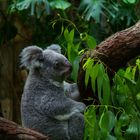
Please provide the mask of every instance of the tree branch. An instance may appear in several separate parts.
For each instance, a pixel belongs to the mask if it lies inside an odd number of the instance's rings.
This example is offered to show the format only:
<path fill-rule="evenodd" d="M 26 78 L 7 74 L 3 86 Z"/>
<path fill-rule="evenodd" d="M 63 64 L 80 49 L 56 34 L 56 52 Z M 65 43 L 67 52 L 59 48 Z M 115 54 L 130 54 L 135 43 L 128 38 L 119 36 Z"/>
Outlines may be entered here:
<path fill-rule="evenodd" d="M 14 122 L 8 120 L 4 118 L 0 117 L 0 139 L 5 140 L 48 140 L 50 139 L 46 136 L 40 133 L 30 129 L 26 128 L 24 128 L 20 126 Z"/>
<path fill-rule="evenodd" d="M 116 33 L 108 38 L 97 46 L 95 50 L 91 50 L 86 52 L 83 56 L 80 63 L 80 66 L 78 78 L 78 84 L 80 92 L 81 95 L 83 99 L 87 99 L 87 97 L 93 97 L 92 89 L 90 83 L 86 89 L 84 81 L 85 77 L 85 73 L 82 67 L 85 62 L 86 59 L 91 58 L 96 58 L 101 60 L 107 67 L 110 70 L 109 73 L 112 77 L 112 74 L 120 68 L 126 65 L 127 62 L 140 54 L 140 21 L 138 21 L 135 25 L 129 28 Z M 97 97 L 94 97 L 94 98 L 98 100 Z"/>

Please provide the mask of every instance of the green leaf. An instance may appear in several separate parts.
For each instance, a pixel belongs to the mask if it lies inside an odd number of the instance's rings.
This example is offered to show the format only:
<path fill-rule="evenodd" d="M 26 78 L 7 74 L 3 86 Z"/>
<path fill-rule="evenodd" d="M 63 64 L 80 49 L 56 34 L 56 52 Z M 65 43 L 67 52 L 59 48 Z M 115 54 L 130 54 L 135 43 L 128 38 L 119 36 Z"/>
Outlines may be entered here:
<path fill-rule="evenodd" d="M 96 41 L 95 40 L 92 36 L 88 35 L 87 34 L 87 38 L 86 41 L 89 48 L 94 49 L 96 46 Z"/>
<path fill-rule="evenodd" d="M 64 30 L 64 36 L 67 42 L 69 42 L 69 32 L 67 28 Z"/>
<path fill-rule="evenodd" d="M 70 58 L 70 62 L 73 64 L 75 60 L 79 55 L 78 56 L 78 51 L 80 44 L 81 43 L 79 43 L 75 45 L 72 43 L 71 42 L 71 47 Z"/>
<path fill-rule="evenodd" d="M 77 78 L 79 66 L 80 57 L 78 55 L 73 62 L 72 64 L 73 68 L 73 70 L 71 76 L 74 81 L 77 82 Z"/>
<path fill-rule="evenodd" d="M 139 102 L 140 100 L 140 94 L 139 92 L 136 96 L 136 98 Z"/>
<path fill-rule="evenodd" d="M 92 68 L 90 75 L 91 77 L 91 81 L 92 89 L 95 93 L 96 87 L 96 81 L 98 73 L 99 67 L 98 63 L 96 63 Z"/>
<path fill-rule="evenodd" d="M 140 120 L 139 119 L 135 119 L 134 121 L 133 119 L 125 133 L 125 138 L 128 140 L 132 140 L 140 138 Z"/>
<path fill-rule="evenodd" d="M 62 35 L 64 31 L 64 27 L 62 23 L 61 31 L 61 35 Z"/>
<path fill-rule="evenodd" d="M 128 125 L 130 121 L 130 119 L 128 115 L 124 112 L 120 115 L 119 121 L 122 127 L 124 127 Z"/>
<path fill-rule="evenodd" d="M 72 5 L 68 2 L 63 0 L 54 0 L 50 2 L 50 6 L 55 9 L 59 9 L 64 10 L 70 7 Z"/>
<path fill-rule="evenodd" d="M 123 0 L 124 3 L 129 4 L 135 4 L 136 2 L 136 0 Z"/>
<path fill-rule="evenodd" d="M 100 16 L 102 12 L 103 8 L 104 10 L 104 5 L 102 4 L 106 1 L 104 0 L 82 0 L 80 6 L 80 8 L 79 9 L 83 11 L 83 18 L 84 16 L 86 20 L 91 20 L 89 19 L 94 18 L 97 23 L 101 22 L 100 21 Z"/>
<path fill-rule="evenodd" d="M 124 77 L 126 77 L 126 78 L 131 80 L 133 76 L 131 71 L 131 67 L 127 67 L 125 72 Z"/>
<path fill-rule="evenodd" d="M 103 82 L 103 103 L 104 105 L 108 105 L 110 101 L 110 81 L 107 74 L 105 72 Z"/>
<path fill-rule="evenodd" d="M 99 132 L 99 128 L 97 124 L 96 112 L 96 108 L 95 107 L 91 105 L 92 106 L 88 106 L 88 108 L 86 110 L 85 115 L 84 113 L 85 119 L 85 127 L 84 131 L 85 129 L 84 136 L 84 140 L 89 140 L 87 139 L 92 140 L 98 140 L 99 137 L 100 139 Z"/>
<path fill-rule="evenodd" d="M 72 43 L 73 45 L 74 33 L 74 29 L 73 29 L 69 32 L 67 28 L 66 28 L 64 32 L 64 36 L 66 40 L 68 43 Z"/>
<path fill-rule="evenodd" d="M 91 36 L 86 33 L 82 33 L 81 32 L 80 37 L 82 41 L 86 41 L 87 44 L 90 49 L 94 49 L 96 46 L 96 40 Z"/>
<path fill-rule="evenodd" d="M 94 61 L 90 59 L 88 59 L 87 62 L 86 67 L 85 80 L 85 86 L 87 87 L 89 80 L 90 74 L 92 70 L 92 68 Z M 84 65 L 84 67 L 85 67 L 85 66 Z"/>
<path fill-rule="evenodd" d="M 136 66 L 137 64 L 139 71 L 140 69 L 140 59 L 137 59 L 136 62 Z"/>
<path fill-rule="evenodd" d="M 24 0 L 22 1 L 17 3 L 16 6 L 17 9 L 20 10 L 28 9 L 33 0 Z"/>
<path fill-rule="evenodd" d="M 87 123 L 92 127 L 94 127 L 95 121 L 96 123 L 96 114 L 95 107 L 91 105 L 92 106 L 88 106 L 88 108 L 87 108 L 85 113 L 84 114 L 86 118 Z"/>
<path fill-rule="evenodd" d="M 71 53 L 72 45 L 74 44 L 68 43 L 67 44 L 67 49 L 68 59 L 71 60 Z"/>
<path fill-rule="evenodd" d="M 109 134 L 108 134 L 106 139 L 103 140 L 117 140 L 117 138 Z"/>
<path fill-rule="evenodd" d="M 50 5 L 48 1 L 48 0 L 43 1 L 45 0 L 20 0 L 22 1 L 17 1 L 13 4 L 11 6 L 11 11 L 14 11 L 14 9 L 18 9 L 19 11 L 24 10 L 31 8 L 31 15 L 34 15 L 36 9 L 36 11 L 37 17 L 40 18 L 41 14 L 44 10 L 45 9 L 47 14 L 50 14 Z M 43 4 L 43 8 L 42 6 Z"/>
<path fill-rule="evenodd" d="M 69 41 L 72 42 L 73 42 L 74 36 L 74 29 L 72 29 L 69 34 Z"/>
<path fill-rule="evenodd" d="M 99 125 L 102 130 L 106 132 L 111 132 L 114 127 L 116 122 L 116 118 L 114 114 L 110 111 L 105 111 L 107 112 L 103 112 L 100 118 Z"/>
<path fill-rule="evenodd" d="M 35 9 L 35 1 L 32 1 L 31 4 L 31 15 L 34 15 Z"/>
<path fill-rule="evenodd" d="M 83 70 L 86 70 L 88 65 L 89 65 L 93 62 L 90 61 L 95 61 L 90 58 L 88 58 L 84 64 L 83 66 Z"/>
<path fill-rule="evenodd" d="M 103 66 L 102 64 L 99 64 L 99 68 L 98 72 L 97 81 L 98 95 L 99 100 L 101 104 L 103 103 L 102 98 L 102 93 L 103 79 L 103 75 L 104 71 Z"/>
<path fill-rule="evenodd" d="M 136 67 L 136 66 L 132 68 L 132 79 L 134 80 L 135 79 Z"/>
<path fill-rule="evenodd" d="M 124 140 L 122 134 L 121 126 L 122 128 L 120 121 L 116 121 L 115 127 L 114 130 L 115 135 L 117 139 L 118 140 Z"/>

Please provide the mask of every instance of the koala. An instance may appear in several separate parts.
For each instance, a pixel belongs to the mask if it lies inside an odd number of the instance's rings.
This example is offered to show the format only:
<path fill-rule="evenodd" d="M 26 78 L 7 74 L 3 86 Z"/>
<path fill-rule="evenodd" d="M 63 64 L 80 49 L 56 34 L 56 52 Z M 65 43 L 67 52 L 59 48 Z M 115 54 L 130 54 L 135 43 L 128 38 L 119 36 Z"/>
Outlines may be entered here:
<path fill-rule="evenodd" d="M 84 117 L 83 113 L 86 107 L 83 103 L 76 101 L 68 97 L 65 93 L 66 92 L 65 85 L 65 81 L 67 77 L 71 74 L 72 68 L 70 63 L 65 56 L 61 54 L 61 51 L 57 45 L 52 45 L 46 49 L 42 49 L 37 46 L 30 46 L 22 50 L 21 55 L 20 53 L 21 59 L 21 66 L 26 67 L 29 71 L 28 77 L 27 77 L 22 96 L 21 101 L 21 113 L 22 123 L 24 127 L 30 128 L 49 136 L 51 140 L 82 140 L 84 131 Z"/>

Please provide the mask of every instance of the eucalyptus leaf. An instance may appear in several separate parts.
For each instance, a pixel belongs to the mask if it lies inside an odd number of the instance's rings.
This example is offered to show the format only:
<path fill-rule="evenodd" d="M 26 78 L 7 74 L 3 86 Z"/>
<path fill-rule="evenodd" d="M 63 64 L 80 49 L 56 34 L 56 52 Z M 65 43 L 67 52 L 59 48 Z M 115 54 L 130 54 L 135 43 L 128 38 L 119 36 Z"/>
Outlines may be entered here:
<path fill-rule="evenodd" d="M 86 87 L 87 87 L 89 80 L 91 74 L 90 74 L 92 70 L 93 62 L 91 59 L 89 62 L 88 60 L 88 63 L 86 67 L 85 79 L 85 83 Z"/>
<path fill-rule="evenodd" d="M 74 36 L 74 29 L 72 29 L 69 34 L 69 41 L 72 42 L 73 42 Z"/>
<path fill-rule="evenodd" d="M 69 43 L 67 44 L 67 48 L 68 52 L 67 50 L 68 55 L 68 59 L 71 60 L 71 49 L 73 44 Z"/>
<path fill-rule="evenodd" d="M 90 107 L 89 105 L 85 113 L 85 129 L 86 127 L 84 134 L 84 140 L 88 140 L 86 139 L 93 140 L 100 140 L 100 135 L 99 137 L 100 132 L 99 134 L 99 128 L 97 123 L 96 108 L 95 107 L 91 105 Z"/>
<path fill-rule="evenodd" d="M 92 36 L 88 35 L 87 36 L 86 41 L 89 48 L 94 49 L 96 46 L 96 42 L 94 38 Z"/>
<path fill-rule="evenodd" d="M 32 1 L 31 4 L 31 15 L 34 15 L 35 9 L 35 1 Z"/>
<path fill-rule="evenodd" d="M 72 62 L 73 68 L 71 76 L 74 81 L 77 82 L 77 78 L 79 66 L 80 57 L 78 55 L 73 62 L 73 64 Z"/>
<path fill-rule="evenodd" d="M 64 30 L 64 36 L 67 42 L 69 42 L 69 32 L 67 28 Z"/>
<path fill-rule="evenodd" d="M 136 62 L 136 67 L 137 65 L 140 72 L 140 59 L 137 59 Z"/>
<path fill-rule="evenodd" d="M 116 121 L 115 127 L 114 130 L 115 135 L 117 139 L 118 140 L 124 140 L 123 137 L 122 133 L 122 129 L 121 126 L 122 128 L 120 121 Z"/>
<path fill-rule="evenodd" d="M 74 29 L 73 29 L 69 32 L 67 28 L 64 30 L 64 36 L 67 42 L 72 44 L 73 43 L 74 35 Z"/>
<path fill-rule="evenodd" d="M 103 139 L 106 140 L 116 140 L 118 139 L 110 134 L 108 134 L 106 138 Z"/>
<path fill-rule="evenodd" d="M 103 85 L 103 104 L 108 105 L 110 102 L 110 81 L 107 74 L 104 74 Z"/>
<path fill-rule="evenodd" d="M 98 95 L 99 100 L 102 105 L 103 102 L 102 97 L 102 93 L 103 81 L 103 77 L 104 69 L 102 64 L 99 64 L 99 68 L 98 72 L 97 81 Z"/>
<path fill-rule="evenodd" d="M 110 111 L 105 111 L 107 112 L 103 112 L 102 116 L 100 118 L 99 124 L 100 128 L 107 132 L 111 132 L 111 130 L 115 127 L 116 119 L 115 115 Z"/>
<path fill-rule="evenodd" d="M 28 9 L 33 0 L 24 0 L 22 1 L 17 3 L 16 6 L 17 9 L 20 10 Z"/>
<path fill-rule="evenodd" d="M 129 4 L 135 4 L 136 2 L 136 0 L 123 0 L 124 3 Z"/>
<path fill-rule="evenodd" d="M 124 112 L 120 115 L 119 121 L 121 125 L 121 127 L 124 127 L 128 125 L 130 121 L 130 117 Z"/>
<path fill-rule="evenodd" d="M 140 138 L 140 120 L 138 119 L 136 119 L 132 121 L 129 126 L 125 133 L 125 137 L 127 140 L 131 140 L 138 139 Z"/>
<path fill-rule="evenodd" d="M 52 0 L 54 1 L 50 1 L 50 5 L 52 8 L 64 10 L 70 7 L 72 5 L 70 3 L 64 0 Z"/>
<path fill-rule="evenodd" d="M 101 14 L 104 7 L 103 2 L 104 4 L 105 0 L 82 0 L 81 4 L 80 2 L 80 6 L 79 10 L 83 11 L 83 16 L 84 16 L 86 20 L 91 20 L 89 19 L 94 18 L 96 22 L 98 22 L 99 24 L 100 20 L 100 14 Z"/>
<path fill-rule="evenodd" d="M 98 73 L 99 67 L 98 63 L 96 63 L 92 68 L 90 75 L 91 77 L 91 81 L 92 89 L 95 93 L 96 89 L 96 81 Z"/>

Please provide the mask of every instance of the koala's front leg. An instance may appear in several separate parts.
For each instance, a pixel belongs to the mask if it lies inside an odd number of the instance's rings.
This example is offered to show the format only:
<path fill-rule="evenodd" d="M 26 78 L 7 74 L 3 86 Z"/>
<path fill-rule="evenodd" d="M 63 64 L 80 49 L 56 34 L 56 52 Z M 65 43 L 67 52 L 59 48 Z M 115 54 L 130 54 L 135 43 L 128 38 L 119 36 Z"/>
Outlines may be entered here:
<path fill-rule="evenodd" d="M 83 113 L 86 107 L 85 104 L 81 103 L 82 102 L 77 102 L 70 99 L 69 100 L 70 104 L 71 102 L 71 107 L 69 113 L 61 114 L 56 115 L 55 118 L 58 120 L 62 120 L 60 121 L 67 120 L 73 116 L 74 115 L 78 113 L 81 113 L 79 114 Z"/>
<path fill-rule="evenodd" d="M 72 100 L 72 101 L 74 105 L 72 109 L 73 111 L 78 110 L 76 112 L 84 113 L 85 109 L 86 109 L 86 105 L 84 103 L 80 102 L 79 102 Z"/>
<path fill-rule="evenodd" d="M 83 113 L 85 109 L 86 106 L 83 103 L 75 101 L 69 98 L 63 98 L 62 100 L 62 98 L 58 100 L 54 99 L 48 100 L 48 97 L 46 96 L 43 97 L 42 97 L 40 101 L 39 101 L 37 97 L 36 100 L 36 105 L 35 105 L 37 110 L 42 114 L 43 114 L 49 117 L 54 118 L 58 120 L 67 120 L 74 114 L 78 112 Z"/>

